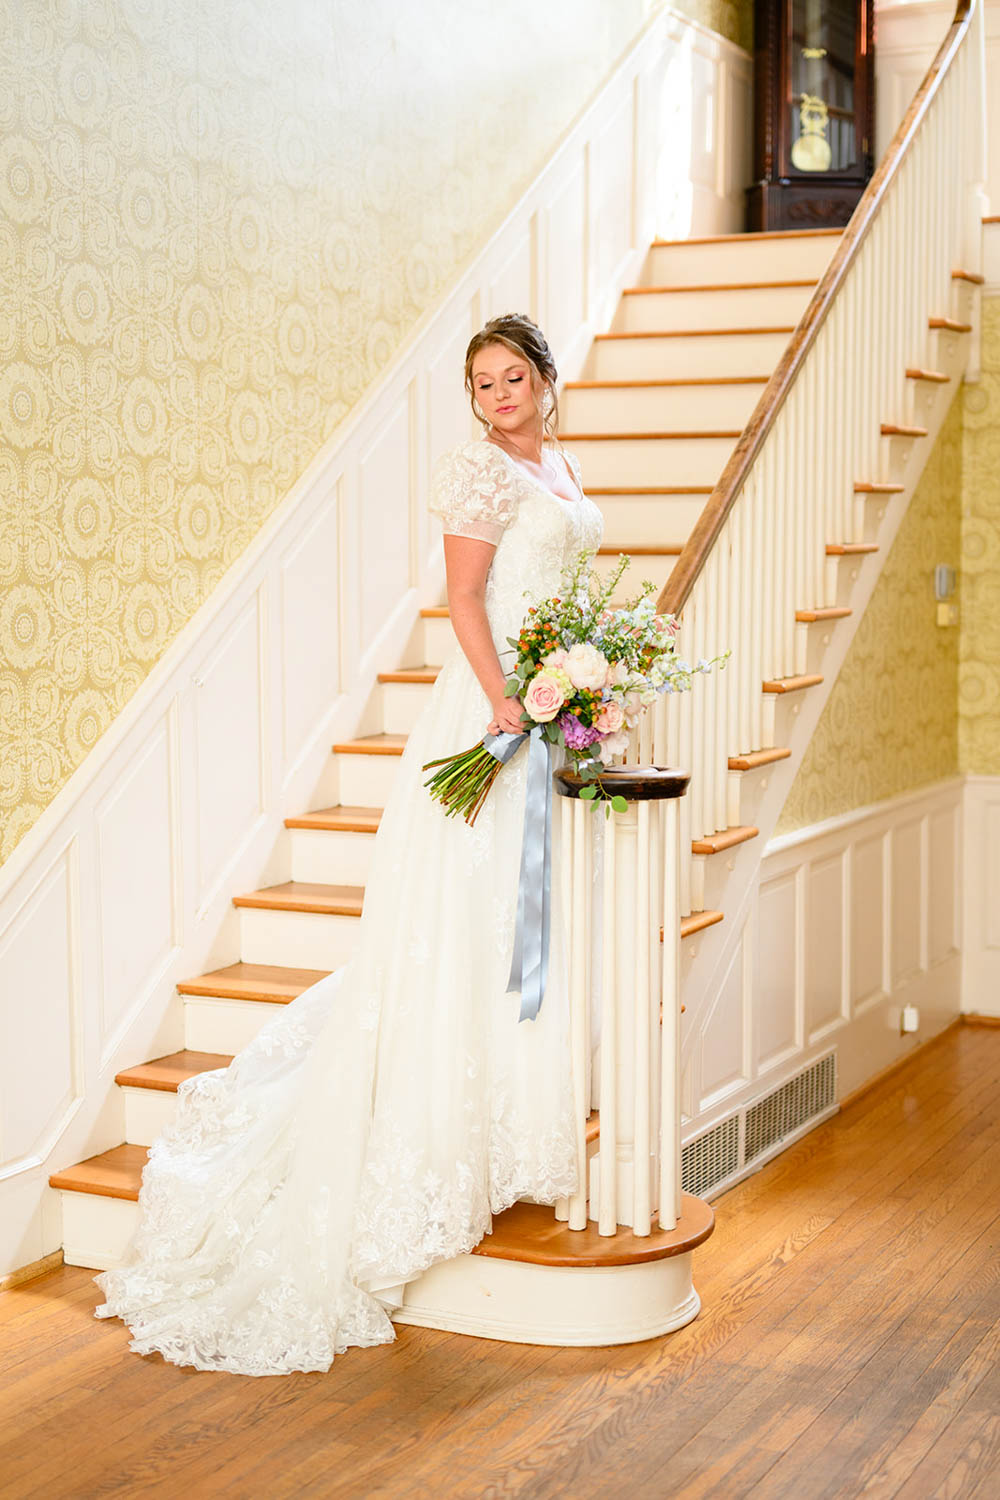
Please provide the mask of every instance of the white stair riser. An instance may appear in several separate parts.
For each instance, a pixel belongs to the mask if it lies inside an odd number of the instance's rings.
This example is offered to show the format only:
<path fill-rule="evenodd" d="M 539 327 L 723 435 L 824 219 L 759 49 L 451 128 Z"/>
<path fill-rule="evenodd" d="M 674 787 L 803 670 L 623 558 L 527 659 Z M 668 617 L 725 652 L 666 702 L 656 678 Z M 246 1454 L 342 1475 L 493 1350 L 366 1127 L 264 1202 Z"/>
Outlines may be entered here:
<path fill-rule="evenodd" d="M 62 1191 L 60 1195 L 62 1203 L 63 1239 L 65 1264 L 105 1271 L 119 1265 L 138 1221 L 138 1206 L 134 1201 L 105 1197 L 98 1194 Z"/>
<path fill-rule="evenodd" d="M 390 796 L 399 762 L 399 755 L 337 753 L 337 763 L 339 802 L 350 805 L 385 807 Z"/>
<path fill-rule="evenodd" d="M 839 242 L 839 235 L 756 239 L 749 235 L 741 240 L 659 246 L 651 248 L 640 278 L 641 284 L 683 286 L 770 279 L 819 278 L 826 269 Z"/>
<path fill-rule="evenodd" d="M 130 1144 L 149 1146 L 166 1125 L 170 1124 L 175 1117 L 176 1097 L 174 1092 L 124 1086 L 122 1090 L 125 1107 L 125 1141 Z"/>
<path fill-rule="evenodd" d="M 236 1000 L 216 997 L 184 996 L 184 1025 L 185 1047 L 192 1050 L 234 1055 L 251 1042 L 265 1023 L 283 1013 L 285 1006 L 277 1003 Z"/>
<path fill-rule="evenodd" d="M 661 439 L 647 438 L 600 441 L 578 441 L 573 446 L 582 467 L 584 486 L 645 487 L 668 484 L 715 485 L 735 445 L 736 438 L 693 437 Z"/>
<path fill-rule="evenodd" d="M 684 545 L 708 499 L 708 494 L 646 495 L 632 493 L 620 495 L 602 495 L 594 497 L 604 516 L 604 543 L 625 550 L 637 544 Z"/>
<path fill-rule="evenodd" d="M 767 381 L 753 383 L 671 386 L 598 387 L 570 390 L 564 393 L 560 408 L 561 425 L 569 432 L 636 432 L 682 430 L 706 431 L 745 426 Z"/>
<path fill-rule="evenodd" d="M 768 327 L 798 322 L 815 288 L 791 286 L 724 289 L 701 292 L 650 292 L 623 296 L 615 318 L 613 331 L 666 331 Z"/>
<path fill-rule="evenodd" d="M 330 884 L 367 884 L 374 839 L 371 833 L 294 829 L 289 831 L 291 839 L 291 878 L 296 881 Z"/>
<path fill-rule="evenodd" d="M 774 370 L 788 342 L 796 319 L 780 321 L 787 332 L 691 335 L 671 337 L 597 339 L 588 361 L 586 378 L 603 380 L 618 379 L 648 379 L 729 377 L 739 375 L 757 376 Z"/>
<path fill-rule="evenodd" d="M 612 599 L 614 603 L 637 594 L 644 580 L 649 579 L 656 584 L 657 593 L 653 595 L 654 600 L 665 584 L 677 560 L 674 555 L 635 555 L 626 569 Z M 618 558 L 612 555 L 605 555 L 595 558 L 595 570 L 603 580 L 610 576 L 617 564 Z"/>
<path fill-rule="evenodd" d="M 415 683 L 380 683 L 381 697 L 382 726 L 385 733 L 409 733 L 426 703 L 431 684 Z"/>
<path fill-rule="evenodd" d="M 456 644 L 455 638 L 449 618 L 430 617 L 421 619 L 423 653 L 423 662 L 439 664 L 443 663 Z"/>
<path fill-rule="evenodd" d="M 240 908 L 241 956 L 243 962 L 331 970 L 348 961 L 355 951 L 358 929 L 358 918 L 348 916 L 287 911 L 274 911 L 256 908 Z"/>

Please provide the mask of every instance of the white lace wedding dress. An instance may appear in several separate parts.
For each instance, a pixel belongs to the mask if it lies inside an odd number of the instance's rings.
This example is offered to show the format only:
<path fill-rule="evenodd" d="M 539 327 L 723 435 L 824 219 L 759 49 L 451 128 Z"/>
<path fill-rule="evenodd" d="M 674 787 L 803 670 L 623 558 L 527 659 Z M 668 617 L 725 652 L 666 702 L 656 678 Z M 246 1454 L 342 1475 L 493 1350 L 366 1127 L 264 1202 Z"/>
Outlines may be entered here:
<path fill-rule="evenodd" d="M 537 1019 L 518 1022 L 520 995 L 506 992 L 514 935 L 528 754 L 526 744 L 501 771 L 473 827 L 445 814 L 424 787 L 423 763 L 474 744 L 487 730 L 491 708 L 461 649 L 456 644 L 412 729 L 378 831 L 354 957 L 303 993 L 225 1068 L 191 1077 L 178 1090 L 176 1119 L 153 1144 L 143 1176 L 137 1229 L 122 1265 L 95 1278 L 107 1298 L 96 1316 L 121 1316 L 133 1333 L 131 1348 L 183 1365 L 255 1375 L 326 1369 L 347 1346 L 389 1342 L 402 1285 L 436 1262 L 470 1251 L 490 1229 L 492 1216 L 521 1198 L 549 1204 L 575 1188 L 563 940 L 559 908 L 558 820 L 554 818 L 550 977 Z M 559 498 L 495 444 L 472 439 L 443 454 L 435 469 L 430 504 L 449 532 L 496 542 L 484 600 L 498 652 L 517 634 L 531 595 L 551 595 L 573 554 L 600 544 L 603 518 L 592 500 Z"/>

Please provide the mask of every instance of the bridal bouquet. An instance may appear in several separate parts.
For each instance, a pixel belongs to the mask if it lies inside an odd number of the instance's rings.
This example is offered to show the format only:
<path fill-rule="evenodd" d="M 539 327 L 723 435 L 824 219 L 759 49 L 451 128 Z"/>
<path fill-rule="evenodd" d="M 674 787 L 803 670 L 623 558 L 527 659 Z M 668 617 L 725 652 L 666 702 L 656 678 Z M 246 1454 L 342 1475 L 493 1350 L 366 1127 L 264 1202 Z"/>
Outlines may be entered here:
<path fill-rule="evenodd" d="M 603 586 L 591 563 L 593 552 L 584 550 L 563 577 L 560 595 L 533 603 L 528 610 L 518 638 L 508 637 L 515 661 L 505 688 L 506 697 L 521 694 L 523 734 L 488 736 L 471 748 L 424 765 L 423 770 L 437 768 L 425 784 L 449 815 L 461 814 L 472 825 L 500 768 L 525 735 L 537 729 L 550 742 L 563 745 L 585 784 L 578 795 L 585 799 L 604 798 L 607 813 L 626 810 L 624 798 L 606 795 L 599 773 L 628 745 L 628 733 L 660 693 L 690 689 L 693 675 L 725 662 L 729 654 L 692 666 L 675 655 L 676 619 L 657 614 L 651 597 L 656 585 L 646 580 L 635 597 L 613 609 L 609 602 L 630 559 L 624 553 L 612 575 Z"/>

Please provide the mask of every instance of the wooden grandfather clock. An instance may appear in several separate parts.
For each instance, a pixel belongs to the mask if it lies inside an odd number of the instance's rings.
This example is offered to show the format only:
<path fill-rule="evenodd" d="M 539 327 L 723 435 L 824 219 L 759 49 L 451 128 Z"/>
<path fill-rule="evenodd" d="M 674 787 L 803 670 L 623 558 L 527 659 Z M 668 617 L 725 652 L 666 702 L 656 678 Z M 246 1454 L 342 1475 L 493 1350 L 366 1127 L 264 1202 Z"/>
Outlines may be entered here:
<path fill-rule="evenodd" d="M 754 230 L 845 226 L 872 173 L 874 146 L 874 0 L 754 0 L 754 183 L 747 191 L 747 229 Z"/>

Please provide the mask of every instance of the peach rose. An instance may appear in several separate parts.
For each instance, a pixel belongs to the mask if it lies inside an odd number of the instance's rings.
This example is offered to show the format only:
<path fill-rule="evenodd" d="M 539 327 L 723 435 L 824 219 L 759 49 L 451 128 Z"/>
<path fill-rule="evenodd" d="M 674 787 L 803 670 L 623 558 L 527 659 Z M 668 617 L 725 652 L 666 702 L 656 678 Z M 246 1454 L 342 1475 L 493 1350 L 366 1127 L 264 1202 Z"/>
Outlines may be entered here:
<path fill-rule="evenodd" d="M 595 722 L 595 726 L 602 734 L 617 732 L 623 727 L 625 715 L 621 704 L 615 700 L 611 700 L 603 708 Z"/>
<path fill-rule="evenodd" d="M 566 701 L 566 694 L 555 672 L 542 669 L 532 678 L 523 700 L 525 709 L 532 719 L 539 723 L 549 722 L 554 719 Z"/>

